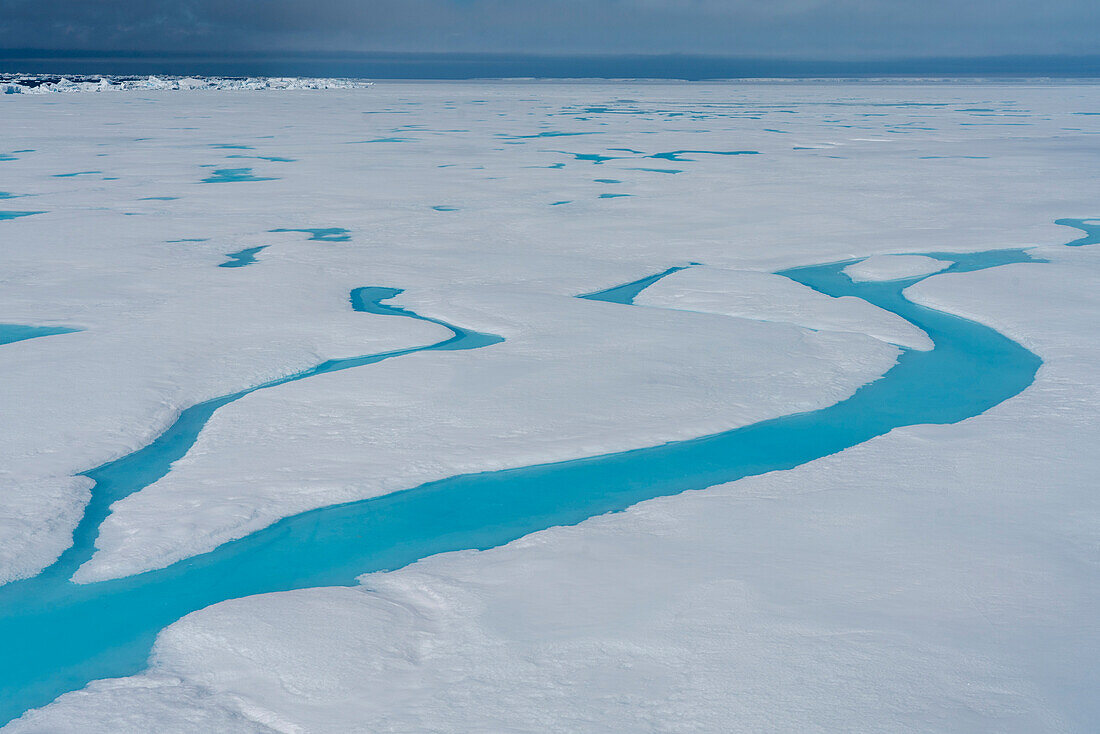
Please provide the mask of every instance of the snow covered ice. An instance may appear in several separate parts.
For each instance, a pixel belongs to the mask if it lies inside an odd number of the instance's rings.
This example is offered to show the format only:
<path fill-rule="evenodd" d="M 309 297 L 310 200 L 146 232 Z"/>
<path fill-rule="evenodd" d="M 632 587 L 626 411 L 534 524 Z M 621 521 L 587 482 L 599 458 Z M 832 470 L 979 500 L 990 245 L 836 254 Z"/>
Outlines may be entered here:
<path fill-rule="evenodd" d="M 452 336 L 442 323 L 353 310 L 348 295 L 363 285 L 402 289 L 388 304 L 504 340 L 482 349 L 423 351 L 259 390 L 218 408 L 168 472 L 113 505 L 73 577 L 84 590 L 211 552 L 298 513 L 406 490 L 437 479 L 641 449 L 828 407 L 885 376 L 906 351 L 930 352 L 934 341 L 916 325 L 861 298 L 827 296 L 776 271 L 828 262 L 868 288 L 927 275 L 906 297 L 999 330 L 1043 359 L 1034 385 L 963 423 L 911 426 L 798 467 L 646 502 L 566 527 L 551 527 L 495 548 L 434 555 L 405 568 L 362 576 L 358 586 L 309 588 L 230 599 L 190 614 L 160 632 L 148 666 L 41 703 L 4 731 L 747 731 L 774 730 L 1088 731 L 1097 718 L 1097 502 L 1094 496 L 1100 260 L 1094 246 L 1064 247 L 1081 233 L 1053 221 L 1097 216 L 1097 87 L 1087 84 L 744 84 L 512 82 L 377 84 L 136 80 L 117 94 L 51 94 L 71 86 L 49 81 L 1 98 L 0 209 L 28 214 L 0 221 L 0 323 L 72 330 L 0 345 L 0 581 L 15 589 L 64 553 L 94 488 L 85 472 L 146 446 L 193 405 L 344 358 L 420 349 Z M 1035 261 L 945 275 L 946 254 L 1024 248 Z M 625 305 L 576 298 L 682 265 Z"/>
<path fill-rule="evenodd" d="M 844 272 L 854 281 L 882 281 L 906 279 L 934 273 L 946 268 L 948 264 L 931 257 L 920 255 L 876 255 L 862 260 L 847 267 Z"/>
<path fill-rule="evenodd" d="M 99 75 L 91 76 L 0 73 L 0 94 L 35 94 L 163 90 L 185 91 L 202 90 L 275 90 L 342 89 L 368 87 L 371 83 L 358 80 L 344 79 L 325 79 L 282 77 L 223 77 L 133 76 Z"/>

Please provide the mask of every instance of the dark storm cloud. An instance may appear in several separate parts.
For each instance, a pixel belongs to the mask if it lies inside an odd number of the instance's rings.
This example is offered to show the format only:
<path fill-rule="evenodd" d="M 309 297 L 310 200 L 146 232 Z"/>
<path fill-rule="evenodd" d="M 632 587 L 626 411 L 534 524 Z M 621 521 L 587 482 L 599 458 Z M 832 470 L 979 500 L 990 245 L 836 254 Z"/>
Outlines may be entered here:
<path fill-rule="evenodd" d="M 0 47 L 27 48 L 181 51 L 320 50 L 345 51 L 472 51 L 546 53 L 667 53 L 854 58 L 877 56 L 904 56 L 1098 53 L 1095 30 L 1100 14 L 1098 0 L 588 0 L 0 0 Z"/>

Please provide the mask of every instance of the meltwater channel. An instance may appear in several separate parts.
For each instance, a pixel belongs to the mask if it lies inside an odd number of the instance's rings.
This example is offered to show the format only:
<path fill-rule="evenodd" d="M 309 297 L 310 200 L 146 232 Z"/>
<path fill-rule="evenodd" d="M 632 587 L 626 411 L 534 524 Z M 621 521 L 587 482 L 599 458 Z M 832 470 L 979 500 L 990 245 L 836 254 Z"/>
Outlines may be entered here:
<path fill-rule="evenodd" d="M 904 425 L 955 422 L 977 415 L 1020 392 L 1032 382 L 1041 359 L 1006 337 L 981 324 L 911 303 L 901 293 L 920 278 L 880 283 L 854 283 L 841 272 L 848 262 L 785 270 L 781 274 L 831 296 L 854 295 L 897 314 L 923 329 L 936 344 L 930 352 L 904 350 L 893 368 L 840 403 L 819 410 L 790 415 L 714 435 L 637 450 L 551 464 L 455 477 L 388 495 L 302 513 L 209 552 L 160 569 L 124 578 L 82 585 L 70 582 L 71 573 L 93 553 L 96 534 L 112 503 L 160 478 L 185 454 L 214 410 L 248 393 L 321 373 L 361 366 L 421 350 L 482 348 L 501 339 L 448 325 L 454 337 L 427 347 L 323 363 L 314 369 L 193 406 L 148 447 L 85 473 L 97 483 L 72 547 L 52 566 L 33 578 L 0 586 L 0 724 L 95 679 L 131 675 L 143 669 L 158 631 L 184 615 L 220 601 L 260 593 L 329 585 L 351 585 L 363 573 L 399 568 L 429 555 L 463 549 L 487 549 L 552 526 L 575 523 L 652 498 L 706 487 L 765 472 L 788 469 L 844 449 Z M 929 253 L 954 264 L 945 273 L 975 270 L 1031 259 L 1021 249 L 967 254 Z M 390 288 L 363 288 L 351 292 L 352 307 L 361 312 L 425 318 L 382 302 L 401 292 Z M 628 304 L 644 288 L 675 269 L 583 298 Z"/>

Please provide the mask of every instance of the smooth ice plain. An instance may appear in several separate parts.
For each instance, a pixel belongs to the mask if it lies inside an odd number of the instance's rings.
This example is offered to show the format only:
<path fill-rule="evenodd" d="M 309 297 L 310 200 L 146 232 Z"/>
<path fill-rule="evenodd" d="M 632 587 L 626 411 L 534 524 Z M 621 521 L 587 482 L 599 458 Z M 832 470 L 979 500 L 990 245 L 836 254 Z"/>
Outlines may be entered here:
<path fill-rule="evenodd" d="M 1090 85 L 500 83 L 380 84 L 368 89 L 151 91 L 23 96 L 1 100 L 12 133 L 0 161 L 5 211 L 0 298 L 1 391 L 0 626 L 0 712 L 10 731 L 737 731 L 782 730 L 1089 731 L 1097 716 L 1097 503 L 1088 478 L 1095 476 L 1097 296 L 1096 87 Z"/>

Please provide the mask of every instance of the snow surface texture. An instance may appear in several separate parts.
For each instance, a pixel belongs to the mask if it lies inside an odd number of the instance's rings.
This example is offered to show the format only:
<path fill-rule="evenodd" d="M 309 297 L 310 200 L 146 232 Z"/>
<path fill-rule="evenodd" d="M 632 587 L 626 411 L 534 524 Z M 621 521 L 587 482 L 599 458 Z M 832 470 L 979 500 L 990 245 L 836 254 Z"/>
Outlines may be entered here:
<path fill-rule="evenodd" d="M 344 89 L 368 87 L 370 82 L 347 79 L 277 77 L 279 78 L 255 77 L 244 78 L 151 76 L 145 77 L 122 77 L 106 75 L 91 77 L 76 77 L 37 75 L 0 74 L 0 94 L 40 94 L 85 92 L 170 90 L 174 91 L 209 90 L 294 90 L 317 89 Z"/>
<path fill-rule="evenodd" d="M 844 271 L 853 282 L 886 281 L 913 278 L 938 272 L 948 267 L 951 263 L 920 255 L 880 255 L 870 257 L 846 267 Z"/>
<path fill-rule="evenodd" d="M 491 551 L 442 554 L 399 571 L 364 576 L 360 587 L 304 590 L 232 600 L 190 615 L 161 633 L 149 672 L 132 678 L 98 682 L 10 725 L 11 733 L 190 731 L 214 721 L 220 730 L 255 732 L 667 731 L 672 732 L 785 731 L 1090 732 L 1100 712 L 1093 692 L 1100 685 L 1096 540 L 1100 502 L 1089 479 L 1100 473 L 1100 419 L 1100 253 L 1050 248 L 1050 265 L 1012 265 L 988 271 L 935 278 L 912 289 L 914 300 L 997 324 L 1044 358 L 1038 378 L 1022 395 L 959 425 L 909 427 L 796 469 L 652 501 L 571 527 L 549 529 Z"/>
<path fill-rule="evenodd" d="M 526 360 L 552 378 L 553 440 L 523 447 L 525 462 L 704 433 L 723 423 L 834 400 L 889 363 L 890 347 L 860 335 L 919 347 L 920 336 L 875 310 L 851 312 L 768 277 L 726 274 L 918 251 L 961 251 L 1057 244 L 1073 237 L 1056 218 L 1096 216 L 1097 88 L 1089 85 L 379 84 L 365 91 L 3 96 L 0 188 L 4 210 L 42 213 L 0 221 L 0 322 L 84 329 L 0 346 L 0 580 L 33 574 L 67 546 L 89 482 L 75 475 L 138 448 L 167 427 L 184 406 L 315 365 L 322 360 L 437 342 L 441 327 L 386 315 L 352 313 L 347 292 L 359 285 L 407 288 L 400 302 L 438 317 L 486 331 L 500 330 L 506 343 L 472 353 L 422 355 L 401 364 L 426 378 L 458 375 L 451 365 L 476 358 L 514 370 Z M 775 574 L 776 601 L 746 581 L 716 582 L 718 620 L 660 626 L 671 684 L 647 704 L 627 678 L 601 702 L 637 701 L 639 716 L 700 697 L 750 725 L 766 714 L 778 721 L 823 702 L 811 694 L 854 680 L 825 673 L 848 669 L 869 695 L 823 718 L 859 729 L 897 729 L 899 717 L 924 710 L 918 728 L 962 729 L 1021 711 L 1022 721 L 1075 723 L 1092 711 L 1043 689 L 1054 677 L 1053 651 L 1085 655 L 1095 566 L 1079 549 L 1096 542 L 1089 467 L 1095 375 L 1080 361 L 1095 342 L 1082 266 L 1014 266 L 920 285 L 966 283 L 946 304 L 1026 339 L 1047 361 L 1038 384 L 1018 399 L 962 426 L 906 429 L 810 467 L 644 505 L 680 512 L 684 543 L 644 550 L 661 531 L 624 525 L 617 533 L 642 538 L 622 546 L 597 540 L 595 529 L 654 509 L 599 519 L 483 554 L 463 553 L 388 577 L 400 580 L 432 564 L 468 564 L 466 574 L 491 586 L 491 561 L 560 537 L 580 569 L 559 570 L 558 589 L 517 585 L 511 608 L 486 596 L 486 619 L 518 625 L 567 587 L 576 608 L 655 567 L 673 569 L 644 588 L 659 616 L 664 584 L 730 563 Z M 383 441 L 402 401 L 448 390 L 433 383 L 375 405 L 356 403 L 388 394 L 377 376 L 394 361 L 260 392 L 219 413 L 180 468 L 251 492 L 216 520 L 190 508 L 175 519 L 193 527 L 189 548 L 140 543 L 97 563 L 148 563 L 211 546 L 243 512 L 272 517 L 310 500 L 247 483 L 249 445 L 222 444 L 231 436 L 262 439 L 258 451 L 309 456 L 313 446 L 338 448 L 342 439 L 327 432 L 283 436 L 263 424 L 279 404 L 298 410 L 302 397 L 327 396 L 321 411 L 305 416 L 339 430 L 369 411 Z M 143 706 L 171 724 L 229 731 L 231 718 L 247 729 L 279 707 L 265 702 L 259 677 L 233 674 L 226 657 L 172 663 L 170 639 L 206 616 L 240 605 L 259 618 L 265 603 L 359 591 L 299 591 L 216 606 L 187 620 L 162 638 L 162 662 L 150 676 L 91 687 L 117 690 L 114 701 L 78 693 L 42 715 L 44 730 L 148 730 Z M 641 633 L 623 646 L 599 643 L 617 611 L 484 637 L 505 663 L 451 690 L 437 705 L 492 717 L 493 681 L 539 675 L 538 657 L 509 658 L 501 640 L 541 646 L 545 668 L 582 694 L 604 691 L 563 662 L 603 655 L 613 671 L 641 664 L 650 640 Z M 452 468 L 461 440 L 470 464 L 513 463 L 491 447 L 515 423 L 502 422 L 498 434 L 423 424 L 417 441 L 448 447 L 402 467 L 364 450 L 325 465 L 297 487 L 319 491 L 318 503 L 365 487 L 364 470 L 385 470 L 391 489 Z M 799 333 L 798 354 L 823 358 L 787 381 L 755 372 L 762 385 L 784 385 L 785 405 L 763 393 L 736 407 L 701 403 L 694 383 L 717 384 L 724 399 L 741 388 L 718 383 L 717 364 L 731 365 L 728 340 L 741 337 L 788 365 L 780 352 Z M 431 649 L 468 651 L 442 584 L 439 634 L 364 639 L 348 669 L 380 659 L 386 676 L 430 658 Z M 286 672 L 288 690 L 321 690 L 285 717 L 308 732 L 386 699 L 353 696 L 343 711 L 340 676 L 297 679 Z M 576 301 L 571 297 L 693 261 L 707 268 L 671 276 L 641 300 L 663 294 L 665 310 Z M 628 383 L 592 382 L 590 318 L 648 362 L 631 366 Z M 921 615 L 964 613 L 960 593 L 1010 657 L 995 656 L 992 643 L 973 652 L 973 630 L 944 623 L 930 647 L 906 622 Z M 470 393 L 461 419 L 483 426 L 509 385 L 486 370 L 463 373 L 453 391 Z M 865 652 L 910 651 L 906 664 L 766 666 L 780 651 L 851 661 Z M 721 676 L 698 677 L 673 663 L 706 659 L 707 648 L 737 653 L 744 693 Z M 530 687 L 550 721 L 584 705 L 550 684 Z M 121 505 L 110 525 L 140 534 L 158 504 L 139 499 Z M 970 283 L 1006 285 L 1047 299 L 1034 314 Z M 377 715 L 432 717 L 425 688 Z M 969 660 L 998 690 L 1025 692 L 965 699 Z M 540 565 L 569 555 L 559 548 L 499 578 L 536 585 Z M 592 405 L 613 405 L 621 421 L 613 425 L 586 409 L 596 383 L 614 391 Z M 826 537 L 863 576 L 832 576 Z M 195 508 L 232 498 L 209 484 L 190 487 Z M 790 608 L 786 594 L 826 608 L 781 624 Z M 220 269 L 228 254 L 264 245 L 254 264 Z M 260 648 L 208 631 L 219 654 Z M 302 645 L 353 644 L 329 629 Z M 806 309 L 783 311 L 777 290 L 806 299 Z M 1045 608 L 1011 574 L 1018 561 Z M 908 691 L 926 691 L 911 707 L 888 707 Z M 400 665 L 383 654 L 385 643 L 410 653 Z M 729 291 L 691 278 L 730 278 Z M 156 706 L 176 696 L 178 719 Z M 867 617 L 838 602 L 873 604 Z M 188 691 L 211 698 L 193 712 Z M 1012 543 L 1034 539 L 1025 559 Z"/>

